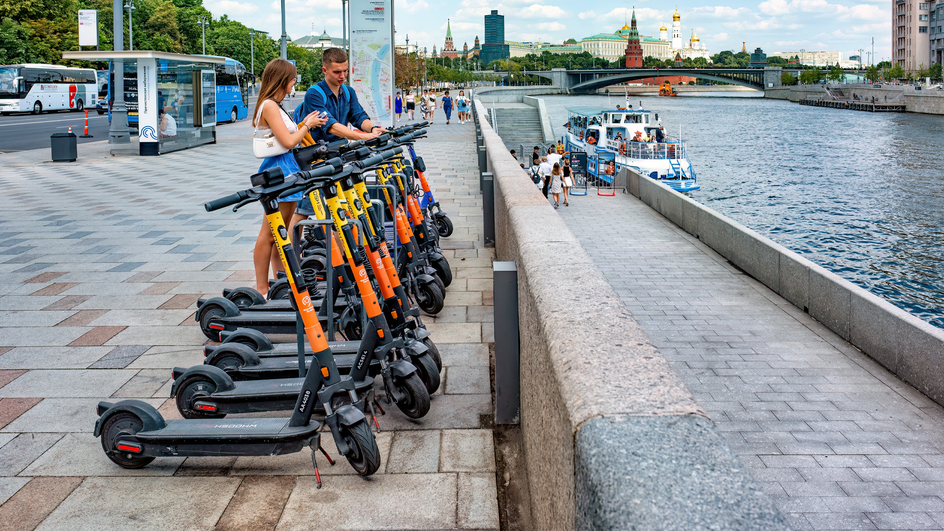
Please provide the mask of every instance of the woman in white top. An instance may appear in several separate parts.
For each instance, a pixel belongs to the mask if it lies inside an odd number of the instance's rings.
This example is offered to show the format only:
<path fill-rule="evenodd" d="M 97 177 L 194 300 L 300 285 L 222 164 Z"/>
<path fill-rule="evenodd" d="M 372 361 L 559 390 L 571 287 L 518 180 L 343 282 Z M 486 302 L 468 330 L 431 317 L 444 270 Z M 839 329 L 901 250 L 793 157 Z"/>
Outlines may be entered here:
<path fill-rule="evenodd" d="M 310 130 L 325 124 L 328 120 L 314 111 L 305 117 L 300 127 L 295 124 L 291 117 L 281 106 L 281 102 L 292 92 L 296 77 L 296 67 L 286 60 L 274 59 L 267 64 L 262 75 L 260 91 L 252 123 L 256 130 L 256 135 L 272 134 L 281 146 L 292 148 L 300 143 Z M 283 270 L 268 223 L 264 218 L 254 250 L 253 258 L 257 291 L 265 295 L 268 291 L 269 263 L 275 272 Z M 290 150 L 289 151 L 281 155 L 265 158 L 259 169 L 260 172 L 276 166 L 281 168 L 285 176 L 301 171 Z M 284 220 L 291 220 L 297 201 L 301 199 L 302 192 L 279 200 L 279 209 Z"/>

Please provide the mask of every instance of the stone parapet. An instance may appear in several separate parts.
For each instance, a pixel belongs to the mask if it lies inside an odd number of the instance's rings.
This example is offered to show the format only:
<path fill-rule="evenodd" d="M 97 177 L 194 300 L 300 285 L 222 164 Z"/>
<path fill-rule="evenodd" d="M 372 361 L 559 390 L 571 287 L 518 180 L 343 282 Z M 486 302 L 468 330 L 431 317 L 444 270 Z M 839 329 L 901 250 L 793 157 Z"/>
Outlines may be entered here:
<path fill-rule="evenodd" d="M 626 175 L 626 192 L 632 194 L 794 305 L 802 310 L 939 404 L 944 405 L 944 376 L 940 369 L 944 364 L 944 330 L 937 328 L 746 227 L 655 180 L 641 176 L 629 170 L 622 170 Z"/>
<path fill-rule="evenodd" d="M 506 150 L 500 137 L 487 125 L 485 105 L 475 102 L 488 155 L 488 169 L 495 177 L 496 259 L 517 262 L 521 366 L 521 425 L 534 528 L 550 530 L 597 529 L 789 529 L 771 501 L 760 490 L 664 357 L 652 344 L 578 240 Z"/>

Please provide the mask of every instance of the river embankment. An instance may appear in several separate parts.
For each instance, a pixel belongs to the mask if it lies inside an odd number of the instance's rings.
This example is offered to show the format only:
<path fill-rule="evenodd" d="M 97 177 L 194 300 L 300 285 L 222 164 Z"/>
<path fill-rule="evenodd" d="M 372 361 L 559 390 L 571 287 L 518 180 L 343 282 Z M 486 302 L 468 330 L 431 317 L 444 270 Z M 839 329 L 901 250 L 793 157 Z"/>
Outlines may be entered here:
<path fill-rule="evenodd" d="M 863 101 L 871 101 L 873 97 L 876 103 L 901 103 L 905 105 L 906 112 L 913 113 L 940 115 L 944 114 L 944 91 L 903 85 L 879 84 L 822 84 L 812 85 L 785 86 L 765 89 L 764 98 L 773 99 L 785 100 L 797 103 L 803 100 L 830 99 L 830 95 L 825 91 L 828 87 L 831 91 L 840 90 L 846 98 L 856 98 Z"/>

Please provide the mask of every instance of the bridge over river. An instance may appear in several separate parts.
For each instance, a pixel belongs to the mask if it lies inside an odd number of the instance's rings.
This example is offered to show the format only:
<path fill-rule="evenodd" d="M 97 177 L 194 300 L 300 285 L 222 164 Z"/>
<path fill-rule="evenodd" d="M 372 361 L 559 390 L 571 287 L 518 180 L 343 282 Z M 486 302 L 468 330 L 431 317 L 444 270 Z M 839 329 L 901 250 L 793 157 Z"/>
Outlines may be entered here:
<path fill-rule="evenodd" d="M 780 67 L 766 67 L 762 68 L 633 68 L 615 69 L 611 68 L 530 70 L 522 71 L 523 75 L 537 76 L 551 81 L 550 87 L 555 87 L 565 94 L 588 94 L 611 85 L 666 76 L 692 77 L 708 81 L 729 83 L 759 90 L 781 87 L 781 73 L 787 71 L 798 77 L 799 69 L 784 69 Z M 846 74 L 863 74 L 859 69 L 847 69 Z M 506 77 L 508 72 L 492 72 Z"/>

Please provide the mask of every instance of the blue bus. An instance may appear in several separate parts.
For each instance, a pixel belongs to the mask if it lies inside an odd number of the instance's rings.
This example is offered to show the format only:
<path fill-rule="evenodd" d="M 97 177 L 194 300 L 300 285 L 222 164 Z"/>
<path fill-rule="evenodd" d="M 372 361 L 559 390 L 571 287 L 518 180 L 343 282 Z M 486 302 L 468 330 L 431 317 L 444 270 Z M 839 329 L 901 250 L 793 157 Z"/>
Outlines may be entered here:
<path fill-rule="evenodd" d="M 220 57 L 225 63 L 214 65 L 216 81 L 216 95 L 217 123 L 232 122 L 248 117 L 249 77 L 243 63 L 230 58 Z M 124 99 L 127 111 L 129 127 L 138 128 L 137 69 L 125 61 L 124 83 L 125 87 Z M 187 96 L 178 92 L 163 94 L 161 77 L 158 81 L 159 98 L 163 98 L 164 104 L 178 108 L 178 112 L 192 112 L 193 104 Z M 113 79 L 113 65 L 109 63 L 109 81 L 107 85 L 107 100 L 109 123 L 111 119 L 111 112 L 114 98 L 112 93 Z M 158 75 L 166 69 L 166 61 L 158 59 Z M 186 123 L 178 116 L 178 123 Z"/>

